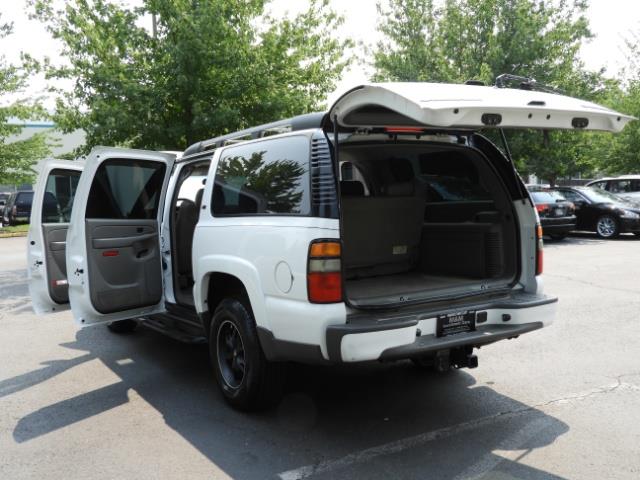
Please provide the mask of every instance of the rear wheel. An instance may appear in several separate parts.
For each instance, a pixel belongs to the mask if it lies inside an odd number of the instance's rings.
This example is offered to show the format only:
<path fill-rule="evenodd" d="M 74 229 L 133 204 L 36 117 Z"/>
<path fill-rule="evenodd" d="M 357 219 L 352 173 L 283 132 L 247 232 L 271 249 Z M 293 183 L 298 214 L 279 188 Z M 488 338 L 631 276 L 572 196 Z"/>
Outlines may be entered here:
<path fill-rule="evenodd" d="M 282 363 L 270 362 L 266 359 L 260 346 L 254 319 L 248 308 L 239 299 L 225 299 L 218 305 L 212 320 L 209 342 L 210 356 L 218 384 L 227 402 L 235 408 L 246 411 L 263 409 L 276 405 L 281 398 L 284 382 L 286 365 Z"/>
<path fill-rule="evenodd" d="M 619 225 L 617 219 L 610 215 L 604 215 L 597 219 L 596 228 L 596 233 L 602 238 L 608 239 L 617 237 L 619 234 Z"/>
<path fill-rule="evenodd" d="M 129 319 L 124 320 L 116 321 L 108 323 L 107 327 L 111 332 L 119 334 L 124 334 L 133 332 L 137 328 L 138 324 L 137 320 Z"/>

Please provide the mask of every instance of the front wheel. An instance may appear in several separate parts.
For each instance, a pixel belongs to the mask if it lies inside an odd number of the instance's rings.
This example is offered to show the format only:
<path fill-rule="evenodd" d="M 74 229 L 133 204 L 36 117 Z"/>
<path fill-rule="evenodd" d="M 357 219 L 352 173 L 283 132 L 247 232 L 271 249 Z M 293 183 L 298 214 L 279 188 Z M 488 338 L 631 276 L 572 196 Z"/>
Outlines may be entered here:
<path fill-rule="evenodd" d="M 606 239 L 616 238 L 620 233 L 619 229 L 619 225 L 617 219 L 610 215 L 604 215 L 597 219 L 596 228 L 596 232 L 599 237 Z"/>
<path fill-rule="evenodd" d="M 281 399 L 284 383 L 286 365 L 282 363 L 270 362 L 266 359 L 260 346 L 255 322 L 249 309 L 239 299 L 225 299 L 218 306 L 213 317 L 209 338 L 210 357 L 218 384 L 226 401 L 235 408 L 247 411 L 264 409 L 275 405 Z"/>

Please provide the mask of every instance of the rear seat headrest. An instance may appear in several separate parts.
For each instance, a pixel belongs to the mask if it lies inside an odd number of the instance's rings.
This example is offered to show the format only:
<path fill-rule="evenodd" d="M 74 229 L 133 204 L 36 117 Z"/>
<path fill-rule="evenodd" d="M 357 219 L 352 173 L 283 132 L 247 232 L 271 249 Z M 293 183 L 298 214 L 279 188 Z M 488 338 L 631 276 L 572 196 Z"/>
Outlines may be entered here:
<path fill-rule="evenodd" d="M 388 185 L 386 190 L 388 196 L 413 196 L 415 193 L 415 185 L 413 181 L 403 182 L 393 183 Z"/>
<path fill-rule="evenodd" d="M 344 180 L 340 182 L 341 194 L 345 196 L 364 196 L 365 192 L 364 185 L 359 181 L 348 181 Z"/>

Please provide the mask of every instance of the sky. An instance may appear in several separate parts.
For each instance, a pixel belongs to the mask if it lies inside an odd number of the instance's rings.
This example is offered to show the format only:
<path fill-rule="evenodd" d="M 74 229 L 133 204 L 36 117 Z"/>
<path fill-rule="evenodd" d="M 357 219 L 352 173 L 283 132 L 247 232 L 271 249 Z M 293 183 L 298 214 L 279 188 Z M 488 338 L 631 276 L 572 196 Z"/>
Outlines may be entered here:
<path fill-rule="evenodd" d="M 615 77 L 625 65 L 624 38 L 629 36 L 632 31 L 640 32 L 640 0 L 589 0 L 590 7 L 587 14 L 595 38 L 584 45 L 581 50 L 581 56 L 588 69 L 595 70 L 605 67 L 609 76 Z M 54 41 L 39 22 L 29 19 L 26 10 L 27 0 L 0 0 L 0 12 L 2 21 L 12 21 L 14 25 L 14 34 L 0 41 L 0 53 L 13 63 L 19 59 L 20 50 L 39 58 L 47 56 L 55 62 L 60 60 L 60 45 Z M 376 29 L 377 23 L 376 0 L 330 0 L 332 8 L 345 17 L 345 22 L 337 34 L 341 36 L 350 35 L 354 40 L 373 45 L 379 37 Z M 355 64 L 343 76 L 336 89 L 328 98 L 329 103 L 350 87 L 367 81 L 370 71 L 366 65 Z M 272 0 L 270 8 L 273 15 L 277 16 L 300 12 L 308 4 L 308 0 Z M 47 86 L 43 78 L 35 78 L 25 94 L 32 96 L 42 94 Z M 141 0 L 117 0 L 125 4 L 139 4 Z"/>

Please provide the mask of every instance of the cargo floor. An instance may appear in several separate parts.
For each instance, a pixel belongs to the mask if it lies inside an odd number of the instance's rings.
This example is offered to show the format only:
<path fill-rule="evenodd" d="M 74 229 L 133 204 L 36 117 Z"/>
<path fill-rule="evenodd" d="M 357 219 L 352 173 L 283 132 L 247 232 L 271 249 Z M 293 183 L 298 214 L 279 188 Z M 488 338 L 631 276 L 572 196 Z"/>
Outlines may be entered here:
<path fill-rule="evenodd" d="M 387 298 L 397 296 L 407 296 L 420 292 L 421 296 L 427 293 L 441 291 L 481 282 L 481 280 L 458 276 L 430 275 L 417 272 L 406 273 L 373 277 L 346 281 L 347 296 L 354 301 L 369 300 Z"/>

